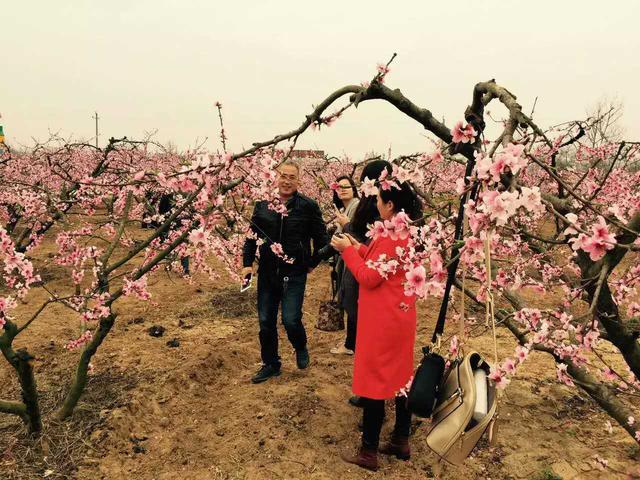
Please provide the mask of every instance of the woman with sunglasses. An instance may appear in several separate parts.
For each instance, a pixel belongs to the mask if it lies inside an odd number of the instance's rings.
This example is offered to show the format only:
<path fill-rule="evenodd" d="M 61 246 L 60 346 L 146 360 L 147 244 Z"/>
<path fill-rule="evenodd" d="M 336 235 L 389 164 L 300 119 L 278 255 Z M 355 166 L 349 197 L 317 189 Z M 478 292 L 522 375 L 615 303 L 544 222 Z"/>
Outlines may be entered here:
<path fill-rule="evenodd" d="M 336 215 L 335 219 L 336 227 L 336 233 L 342 233 L 352 220 L 359 203 L 359 197 L 357 188 L 352 178 L 348 176 L 344 175 L 336 178 L 336 186 L 333 192 L 333 203 Z M 357 313 L 350 305 L 344 305 L 344 296 L 343 281 L 345 273 L 344 263 L 338 254 L 334 270 L 331 275 L 335 275 L 336 283 L 336 289 L 340 306 L 347 312 L 347 339 L 329 351 L 333 354 L 341 355 L 339 354 L 353 355 L 355 346 L 355 325 Z"/>
<path fill-rule="evenodd" d="M 344 175 L 337 178 L 335 184 L 335 188 L 333 192 L 333 204 L 335 208 L 337 229 L 336 232 L 341 232 L 345 225 L 351 221 L 359 202 L 358 189 L 353 179 L 350 176 Z"/>

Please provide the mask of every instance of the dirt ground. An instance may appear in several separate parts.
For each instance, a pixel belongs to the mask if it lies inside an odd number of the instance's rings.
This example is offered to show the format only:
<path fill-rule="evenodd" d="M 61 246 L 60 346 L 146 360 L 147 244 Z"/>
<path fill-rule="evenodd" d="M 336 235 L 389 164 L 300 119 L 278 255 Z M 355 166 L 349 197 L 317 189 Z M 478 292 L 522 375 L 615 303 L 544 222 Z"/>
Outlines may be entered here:
<path fill-rule="evenodd" d="M 240 294 L 235 286 L 198 277 L 190 284 L 163 274 L 154 275 L 150 290 L 159 307 L 128 299 L 119 304 L 117 325 L 93 361 L 93 377 L 73 418 L 62 424 L 51 423 L 48 414 L 61 396 L 78 354 L 66 352 L 62 346 L 77 333 L 77 321 L 56 305 L 33 325 L 30 333 L 16 341 L 16 347 L 26 346 L 36 358 L 36 373 L 43 399 L 46 427 L 42 440 L 30 441 L 15 418 L 0 415 L 0 479 L 46 478 L 183 480 L 198 479 L 405 479 L 432 478 L 436 460 L 425 445 L 426 423 L 416 419 L 411 461 L 382 458 L 382 470 L 373 474 L 342 462 L 338 452 L 358 445 L 360 411 L 349 405 L 352 358 L 331 356 L 329 349 L 343 339 L 344 332 L 324 332 L 314 329 L 316 312 L 327 291 L 328 269 L 322 266 L 310 276 L 304 308 L 312 364 L 306 371 L 297 370 L 292 349 L 281 330 L 282 376 L 256 386 L 248 381 L 259 366 L 255 290 Z M 497 447 L 482 444 L 462 468 L 447 467 L 442 474 L 443 479 L 587 479 L 618 478 L 640 460 L 637 445 L 616 425 L 611 434 L 604 431 L 607 418 L 584 393 L 556 384 L 554 364 L 548 356 L 533 353 L 501 398 Z M 420 307 L 416 362 L 420 345 L 430 337 L 438 301 L 430 301 Z M 15 399 L 18 391 L 5 362 L 0 363 L 1 398 Z M 500 329 L 498 341 L 501 354 L 512 352 L 515 345 L 509 333 Z M 487 354 L 493 352 L 489 334 L 470 341 L 473 347 Z M 595 467 L 594 455 L 607 459 L 612 469 L 604 472 Z M 162 337 L 151 337 L 147 330 L 156 324 L 166 329 Z M 25 312 L 38 307 L 37 294 L 21 307 Z M 49 276 L 56 277 L 55 268 L 49 265 Z M 382 435 L 391 427 L 387 421 Z"/>

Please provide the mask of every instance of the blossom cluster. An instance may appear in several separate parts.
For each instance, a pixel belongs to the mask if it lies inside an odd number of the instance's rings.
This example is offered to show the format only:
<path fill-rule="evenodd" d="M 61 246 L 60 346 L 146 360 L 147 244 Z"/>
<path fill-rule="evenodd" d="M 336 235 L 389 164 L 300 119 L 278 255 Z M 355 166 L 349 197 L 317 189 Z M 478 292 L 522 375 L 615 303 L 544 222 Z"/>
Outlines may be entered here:
<path fill-rule="evenodd" d="M 64 347 L 66 349 L 71 351 L 80 349 L 80 348 L 88 343 L 93 339 L 93 335 L 91 330 L 85 330 L 77 339 L 69 341 Z"/>

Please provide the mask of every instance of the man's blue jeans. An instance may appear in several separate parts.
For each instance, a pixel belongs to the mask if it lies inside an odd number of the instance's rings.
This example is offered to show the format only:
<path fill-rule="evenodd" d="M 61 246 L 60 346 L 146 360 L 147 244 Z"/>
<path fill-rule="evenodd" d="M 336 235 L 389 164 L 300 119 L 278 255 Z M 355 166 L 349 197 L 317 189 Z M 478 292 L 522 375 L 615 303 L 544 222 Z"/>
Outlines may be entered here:
<path fill-rule="evenodd" d="M 281 365 L 278 353 L 278 340 L 277 319 L 279 306 L 282 305 L 282 322 L 285 328 L 288 338 L 295 350 L 301 350 L 306 348 L 307 340 L 306 334 L 302 321 L 302 308 L 306 283 L 307 273 L 276 277 L 272 275 L 258 275 L 258 312 L 260 329 L 259 334 L 262 362 L 266 365 L 271 365 L 277 368 Z"/>

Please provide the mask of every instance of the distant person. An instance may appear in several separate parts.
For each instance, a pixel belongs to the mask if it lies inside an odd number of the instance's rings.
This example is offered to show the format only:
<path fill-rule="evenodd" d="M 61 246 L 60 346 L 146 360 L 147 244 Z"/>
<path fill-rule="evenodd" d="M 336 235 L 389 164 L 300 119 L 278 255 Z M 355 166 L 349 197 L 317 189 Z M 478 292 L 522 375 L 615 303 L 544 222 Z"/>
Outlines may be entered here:
<path fill-rule="evenodd" d="M 400 269 L 384 278 L 377 270 L 367 265 L 367 260 L 377 261 L 382 254 L 389 260 L 397 256 L 396 249 L 407 247 L 408 239 L 392 240 L 390 236 L 377 238 L 366 247 L 351 236 L 333 236 L 331 244 L 341 255 L 347 267 L 353 274 L 359 285 L 359 301 L 358 320 L 352 389 L 353 393 L 361 397 L 363 409 L 363 430 L 361 447 L 355 456 L 343 454 L 343 460 L 371 470 L 378 470 L 377 454 L 380 434 L 384 418 L 385 400 L 395 398 L 395 425 L 389 442 L 380 449 L 380 453 L 393 455 L 405 460 L 410 457 L 409 439 L 411 415 L 406 406 L 406 398 L 396 396 L 401 389 L 406 386 L 413 374 L 413 355 L 416 331 L 415 296 L 408 297 L 404 293 L 405 272 Z M 400 189 L 380 190 L 377 199 L 377 208 L 382 220 L 390 220 L 403 209 L 413 220 L 421 216 L 420 203 L 412 188 L 406 183 L 402 183 Z"/>
<path fill-rule="evenodd" d="M 263 200 L 256 203 L 251 220 L 251 231 L 264 242 L 260 247 L 257 290 L 258 296 L 259 337 L 261 349 L 262 368 L 250 379 L 254 383 L 260 383 L 280 374 L 281 362 L 278 353 L 278 341 L 277 320 L 279 305 L 282 310 L 282 321 L 289 340 L 295 350 L 297 368 L 306 369 L 310 363 L 306 334 L 302 321 L 302 311 L 307 275 L 320 261 L 317 253 L 328 241 L 326 229 L 319 206 L 315 201 L 297 192 L 300 181 L 300 167 L 295 163 L 285 162 L 278 169 L 278 188 L 280 199 L 286 206 L 288 214 L 284 216 L 269 208 L 268 202 Z M 256 239 L 248 237 L 244 244 L 242 277 L 252 273 L 257 249 Z M 274 243 L 280 244 L 286 257 L 293 259 L 293 263 L 287 263 L 272 250 Z M 310 248 L 313 240 L 313 254 Z"/>
<path fill-rule="evenodd" d="M 163 221 L 153 220 L 147 224 L 143 224 L 142 228 L 152 228 L 156 229 L 160 227 L 175 205 L 176 197 L 176 193 L 163 193 L 158 197 L 152 197 L 151 202 L 152 208 L 155 209 L 156 213 L 163 217 Z M 190 261 L 188 256 L 180 256 L 180 262 L 184 275 L 190 275 Z M 164 241 L 168 238 L 168 230 L 166 230 L 160 234 L 160 238 Z"/>

